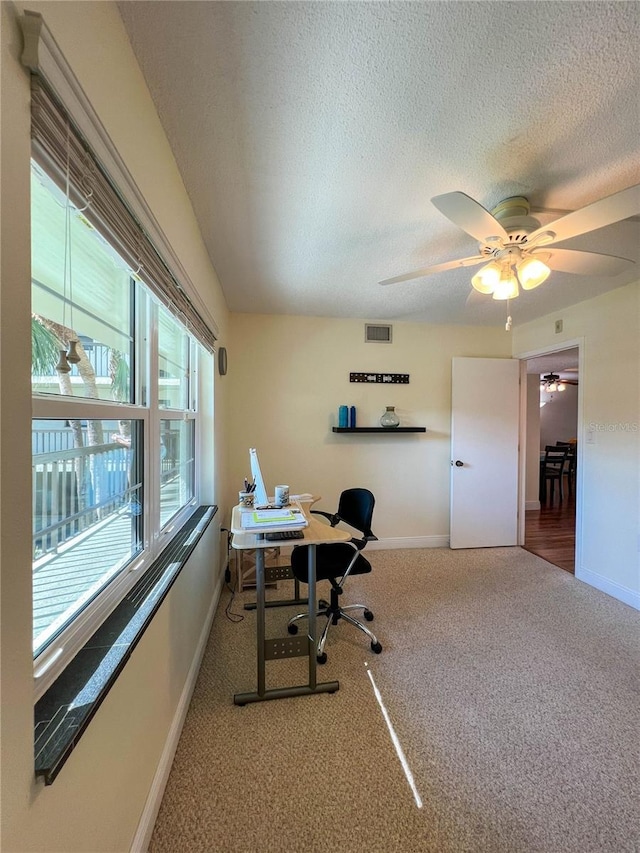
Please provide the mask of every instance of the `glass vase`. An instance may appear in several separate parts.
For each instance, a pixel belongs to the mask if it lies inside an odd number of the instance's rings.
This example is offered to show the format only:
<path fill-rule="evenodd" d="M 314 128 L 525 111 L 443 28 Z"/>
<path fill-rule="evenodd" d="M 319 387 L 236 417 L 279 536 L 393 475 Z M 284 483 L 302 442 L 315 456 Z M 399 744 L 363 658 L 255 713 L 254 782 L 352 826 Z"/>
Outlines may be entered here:
<path fill-rule="evenodd" d="M 397 428 L 400 422 L 398 417 L 395 411 L 395 407 L 391 406 L 387 406 L 385 412 L 380 419 L 380 423 L 383 428 Z"/>

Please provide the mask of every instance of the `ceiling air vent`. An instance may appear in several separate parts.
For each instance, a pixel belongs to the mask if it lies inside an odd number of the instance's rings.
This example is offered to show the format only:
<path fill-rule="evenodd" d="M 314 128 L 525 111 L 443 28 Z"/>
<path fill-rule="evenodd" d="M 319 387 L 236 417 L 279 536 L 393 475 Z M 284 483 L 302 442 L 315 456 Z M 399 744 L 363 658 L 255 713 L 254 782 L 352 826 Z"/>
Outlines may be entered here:
<path fill-rule="evenodd" d="M 390 343 L 392 342 L 392 326 L 384 324 L 365 324 L 365 342 Z"/>

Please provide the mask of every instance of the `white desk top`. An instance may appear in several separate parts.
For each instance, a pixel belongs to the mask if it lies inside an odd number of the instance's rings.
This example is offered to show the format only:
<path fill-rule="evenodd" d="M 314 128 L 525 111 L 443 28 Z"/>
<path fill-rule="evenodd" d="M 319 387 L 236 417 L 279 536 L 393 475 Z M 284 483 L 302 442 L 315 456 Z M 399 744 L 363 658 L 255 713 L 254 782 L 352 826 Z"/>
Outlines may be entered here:
<path fill-rule="evenodd" d="M 281 545 L 311 545 L 342 541 L 347 541 L 351 539 L 350 533 L 342 529 L 334 528 L 316 516 L 311 515 L 309 511 L 310 502 L 306 507 L 301 501 L 300 506 L 310 522 L 308 527 L 302 529 L 304 539 L 299 539 L 275 541 L 261 538 L 256 533 L 244 531 L 241 526 L 241 507 L 235 506 L 232 512 L 231 530 L 233 534 L 232 541 L 232 547 L 241 550 L 248 549 L 271 548 Z M 270 528 L 268 532 L 276 532 L 277 528 Z M 283 530 L 290 529 L 283 525 Z"/>

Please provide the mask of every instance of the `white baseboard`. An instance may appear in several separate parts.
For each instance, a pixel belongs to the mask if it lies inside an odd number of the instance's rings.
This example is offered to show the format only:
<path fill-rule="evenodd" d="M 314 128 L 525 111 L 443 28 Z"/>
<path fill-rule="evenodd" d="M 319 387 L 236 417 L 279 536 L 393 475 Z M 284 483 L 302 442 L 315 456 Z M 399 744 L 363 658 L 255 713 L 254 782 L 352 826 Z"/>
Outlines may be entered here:
<path fill-rule="evenodd" d="M 146 853 L 149 845 L 179 740 L 199 671 L 224 581 L 224 572 L 221 572 L 193 659 L 167 738 L 129 853 Z"/>
<path fill-rule="evenodd" d="M 640 611 L 640 593 L 619 584 L 592 571 L 581 568 L 576 568 L 576 578 L 587 584 Z"/>
<path fill-rule="evenodd" d="M 431 535 L 433 536 L 393 538 L 380 539 L 367 543 L 367 550 L 387 550 L 404 549 L 449 547 L 449 535 Z"/>
<path fill-rule="evenodd" d="M 526 501 L 525 505 L 525 509 L 526 511 L 533 510 L 540 510 L 541 506 L 541 504 L 539 500 L 535 500 L 537 501 Z"/>

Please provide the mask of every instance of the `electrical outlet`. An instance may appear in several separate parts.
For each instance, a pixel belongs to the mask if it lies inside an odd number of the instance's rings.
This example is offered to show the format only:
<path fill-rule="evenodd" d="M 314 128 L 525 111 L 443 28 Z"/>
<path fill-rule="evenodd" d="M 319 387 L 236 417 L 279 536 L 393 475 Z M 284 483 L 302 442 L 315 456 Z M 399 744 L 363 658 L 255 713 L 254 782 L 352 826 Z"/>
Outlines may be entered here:
<path fill-rule="evenodd" d="M 564 320 L 560 319 L 555 321 L 555 333 L 557 334 L 562 332 L 563 330 L 563 321 Z"/>

